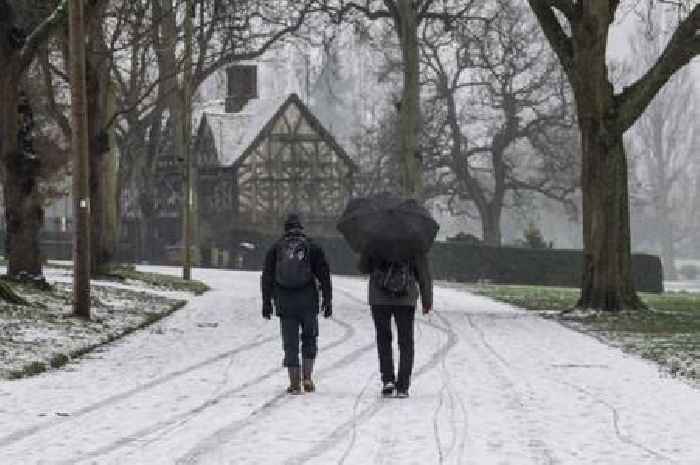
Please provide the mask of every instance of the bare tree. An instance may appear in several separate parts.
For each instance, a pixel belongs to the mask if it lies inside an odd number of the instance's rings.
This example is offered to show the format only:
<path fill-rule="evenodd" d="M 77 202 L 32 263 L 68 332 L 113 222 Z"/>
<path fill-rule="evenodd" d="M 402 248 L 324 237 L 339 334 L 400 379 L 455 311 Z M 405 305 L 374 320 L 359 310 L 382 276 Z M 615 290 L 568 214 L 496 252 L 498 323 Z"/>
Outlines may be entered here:
<path fill-rule="evenodd" d="M 85 66 L 86 82 L 86 109 L 88 117 L 88 139 L 90 172 L 94 173 L 89 182 L 90 189 L 91 275 L 105 273 L 114 261 L 118 237 L 117 170 L 117 154 L 113 120 L 116 104 L 116 98 L 111 72 L 113 64 L 114 52 L 112 44 L 124 25 L 124 3 L 111 8 L 109 0 L 90 0 L 85 2 L 86 20 L 85 28 L 86 48 Z M 44 47 L 39 58 L 47 96 L 49 113 L 66 139 L 70 139 L 72 128 L 65 114 L 66 102 L 59 100 L 67 97 L 60 89 L 69 85 L 67 69 L 71 60 L 68 44 L 68 31 L 64 29 L 64 34 L 59 34 L 52 47 Z M 113 28 L 105 29 L 111 19 L 116 19 Z"/>
<path fill-rule="evenodd" d="M 399 154 L 400 187 L 403 195 L 422 197 L 423 193 L 422 172 L 422 156 L 419 151 L 418 142 L 420 111 L 419 105 L 420 101 L 419 75 L 420 71 L 419 43 L 420 29 L 425 23 L 437 21 L 449 28 L 456 22 L 467 20 L 476 0 L 460 1 L 408 0 L 369 0 L 363 1 L 324 0 L 320 2 L 323 10 L 328 13 L 334 22 L 366 20 L 389 20 L 399 40 L 402 59 L 403 84 L 399 112 Z"/>
<path fill-rule="evenodd" d="M 142 245 L 154 242 L 147 236 L 154 230 L 150 225 L 154 216 L 155 179 L 157 175 L 157 160 L 163 152 L 176 150 L 171 141 L 185 130 L 186 116 L 183 110 L 186 96 L 192 94 L 212 74 L 230 63 L 258 58 L 289 34 L 299 29 L 313 8 L 313 0 L 293 1 L 265 0 L 194 0 L 194 55 L 190 85 L 187 89 L 178 77 L 182 75 L 184 61 L 180 55 L 183 25 L 180 19 L 185 4 L 184 0 L 143 0 L 132 5 L 131 24 L 119 42 L 124 52 L 114 71 L 122 107 L 119 112 L 125 116 L 119 126 L 119 138 L 124 162 L 120 164 L 123 186 L 128 185 L 137 192 L 139 208 L 142 216 Z"/>
<path fill-rule="evenodd" d="M 577 187 L 576 144 L 571 144 L 574 127 L 568 88 L 563 77 L 559 75 L 556 60 L 534 23 L 523 21 L 526 11 L 508 1 L 498 1 L 494 19 L 485 25 L 458 24 L 453 30 L 425 27 L 423 37 L 426 84 L 433 94 L 432 105 L 436 106 L 426 124 L 434 130 L 426 135 L 425 153 L 430 153 L 429 166 L 438 173 L 428 191 L 432 195 L 449 196 L 449 205 L 462 207 L 466 202 L 474 205 L 481 223 L 484 243 L 495 246 L 501 245 L 501 216 L 508 198 L 516 198 L 526 192 L 536 192 L 563 203 L 571 210 L 575 208 L 571 195 Z"/>
<path fill-rule="evenodd" d="M 606 56 L 609 31 L 621 2 L 617 0 L 594 0 L 586 1 L 560 0 L 527 0 L 548 40 L 561 62 L 575 95 L 582 150 L 582 211 L 584 254 L 584 270 L 578 307 L 614 311 L 645 308 L 634 288 L 631 271 L 630 224 L 627 162 L 622 136 L 641 115 L 658 92 L 674 74 L 700 53 L 700 5 L 694 6 L 679 22 L 663 52 L 649 69 L 638 80 L 616 94 L 609 77 Z"/>

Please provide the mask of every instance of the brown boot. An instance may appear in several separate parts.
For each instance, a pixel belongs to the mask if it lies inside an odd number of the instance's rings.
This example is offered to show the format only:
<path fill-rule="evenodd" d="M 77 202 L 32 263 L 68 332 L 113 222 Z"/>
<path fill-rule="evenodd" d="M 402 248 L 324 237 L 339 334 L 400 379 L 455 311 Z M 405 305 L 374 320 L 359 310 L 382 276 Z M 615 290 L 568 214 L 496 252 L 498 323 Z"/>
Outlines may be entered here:
<path fill-rule="evenodd" d="M 298 367 L 288 367 L 289 382 L 290 383 L 286 390 L 288 394 L 302 394 L 301 387 L 301 369 Z"/>
<path fill-rule="evenodd" d="M 303 367 L 303 386 L 305 392 L 315 392 L 315 386 L 311 378 L 313 371 L 314 359 L 309 359 L 305 358 L 302 363 Z"/>

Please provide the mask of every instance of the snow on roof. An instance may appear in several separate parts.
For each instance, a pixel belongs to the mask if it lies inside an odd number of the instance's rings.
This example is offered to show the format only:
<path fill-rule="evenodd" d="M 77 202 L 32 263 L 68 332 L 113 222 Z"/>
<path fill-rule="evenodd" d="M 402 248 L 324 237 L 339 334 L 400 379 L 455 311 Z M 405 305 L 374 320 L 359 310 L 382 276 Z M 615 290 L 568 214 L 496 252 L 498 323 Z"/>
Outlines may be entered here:
<path fill-rule="evenodd" d="M 290 95 L 286 95 L 275 98 L 250 100 L 239 113 L 210 112 L 205 110 L 202 114 L 202 118 L 206 118 L 214 139 L 218 161 L 221 166 L 230 166 L 235 163 L 253 141 L 265 124 L 273 117 L 275 113 Z"/>

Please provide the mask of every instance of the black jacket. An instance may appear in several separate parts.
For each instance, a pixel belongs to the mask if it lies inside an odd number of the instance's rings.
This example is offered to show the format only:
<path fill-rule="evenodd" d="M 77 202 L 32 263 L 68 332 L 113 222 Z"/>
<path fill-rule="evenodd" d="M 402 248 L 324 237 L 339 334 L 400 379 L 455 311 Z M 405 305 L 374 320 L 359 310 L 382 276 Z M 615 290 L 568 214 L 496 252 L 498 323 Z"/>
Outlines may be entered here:
<path fill-rule="evenodd" d="M 299 289 L 287 289 L 277 285 L 275 281 L 275 269 L 277 261 L 277 252 L 281 242 L 285 240 L 286 234 L 270 248 L 267 252 L 261 278 L 261 284 L 262 296 L 264 304 L 274 299 L 276 312 L 278 316 L 311 310 L 318 312 L 319 308 L 319 299 L 317 281 L 321 289 L 323 301 L 330 304 L 332 299 L 332 291 L 330 271 L 323 249 L 309 238 L 310 263 L 312 272 L 315 278 L 306 287 Z M 288 234 L 304 235 L 297 231 Z"/>
<path fill-rule="evenodd" d="M 368 302 L 370 306 L 410 306 L 415 307 L 420 291 L 420 298 L 424 307 L 432 308 L 433 292 L 433 284 L 427 257 L 423 255 L 415 257 L 410 262 L 411 271 L 418 285 L 408 290 L 408 294 L 403 296 L 394 296 L 386 292 L 379 286 L 374 270 L 386 266 L 385 262 L 363 254 L 357 267 L 361 273 L 370 275 L 368 287 Z"/>

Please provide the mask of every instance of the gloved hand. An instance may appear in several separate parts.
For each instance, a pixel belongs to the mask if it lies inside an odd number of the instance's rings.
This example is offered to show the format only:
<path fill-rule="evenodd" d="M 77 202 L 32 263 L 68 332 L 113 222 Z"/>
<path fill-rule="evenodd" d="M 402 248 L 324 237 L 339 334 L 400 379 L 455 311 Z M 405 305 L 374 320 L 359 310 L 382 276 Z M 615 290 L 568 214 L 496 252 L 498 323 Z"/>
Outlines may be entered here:
<path fill-rule="evenodd" d="M 262 313 L 262 317 L 269 320 L 271 318 L 273 311 L 273 307 L 271 302 L 269 301 L 263 303 Z"/>
<path fill-rule="evenodd" d="M 321 309 L 323 313 L 324 318 L 328 318 L 332 316 L 332 307 L 330 302 L 328 301 L 323 301 L 321 307 Z"/>
<path fill-rule="evenodd" d="M 423 306 L 422 309 L 423 314 L 425 315 L 431 312 L 432 308 L 428 306 Z"/>

